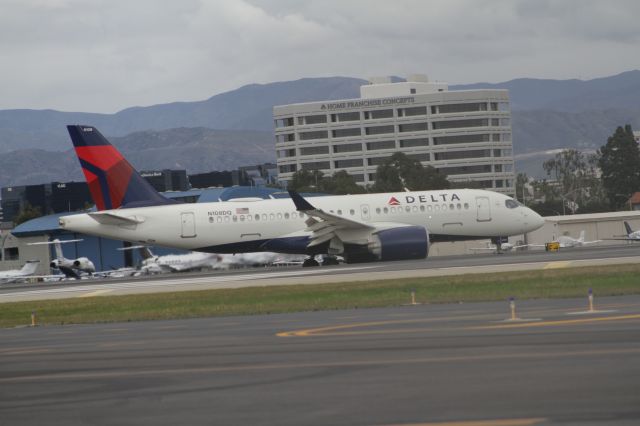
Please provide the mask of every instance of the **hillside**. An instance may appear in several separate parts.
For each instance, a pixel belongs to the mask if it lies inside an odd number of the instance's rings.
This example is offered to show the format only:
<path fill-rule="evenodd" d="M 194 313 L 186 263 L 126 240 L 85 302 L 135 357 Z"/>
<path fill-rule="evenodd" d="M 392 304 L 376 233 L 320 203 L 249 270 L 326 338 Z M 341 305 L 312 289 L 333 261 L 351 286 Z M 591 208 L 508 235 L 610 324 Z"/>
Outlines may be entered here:
<path fill-rule="evenodd" d="M 272 106 L 300 102 L 354 98 L 359 96 L 359 87 L 366 82 L 360 79 L 343 77 L 309 78 L 294 81 L 249 85 L 196 102 L 182 102 L 126 109 L 115 114 L 100 114 L 46 110 L 0 110 L 0 186 L 55 180 L 68 180 L 69 176 L 79 178 L 79 172 L 64 166 L 70 145 L 65 125 L 72 123 L 93 124 L 124 149 L 136 165 L 143 168 L 184 167 L 193 172 L 224 168 L 276 160 L 272 132 Z M 598 149 L 617 126 L 628 123 L 640 130 L 640 71 L 635 70 L 609 77 L 590 80 L 556 80 L 518 79 L 496 84 L 483 83 L 451 86 L 451 90 L 483 88 L 509 88 L 512 105 L 515 156 L 563 148 Z M 527 166 L 528 172 L 537 163 L 529 156 Z M 154 150 L 143 148 L 156 143 Z M 44 156 L 46 161 L 38 160 L 37 156 Z"/>

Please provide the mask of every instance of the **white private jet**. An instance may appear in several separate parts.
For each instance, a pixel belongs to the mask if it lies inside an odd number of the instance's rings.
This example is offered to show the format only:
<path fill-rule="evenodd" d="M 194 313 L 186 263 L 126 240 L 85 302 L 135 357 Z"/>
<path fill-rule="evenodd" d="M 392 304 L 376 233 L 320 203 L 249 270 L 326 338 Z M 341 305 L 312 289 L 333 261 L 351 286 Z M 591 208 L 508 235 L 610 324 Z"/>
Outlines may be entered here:
<path fill-rule="evenodd" d="M 615 238 L 606 238 L 603 240 L 610 240 L 633 241 L 640 241 L 640 230 L 634 231 L 633 231 L 631 227 L 627 221 L 623 221 L 624 226 L 627 233 L 625 235 L 615 236 L 613 237 Z"/>
<path fill-rule="evenodd" d="M 37 269 L 39 262 L 38 260 L 32 260 L 26 262 L 21 269 L 12 270 L 0 271 L 0 283 L 11 283 L 16 282 L 32 277 Z"/>
<path fill-rule="evenodd" d="M 121 248 L 120 250 L 128 250 L 137 249 L 142 259 L 138 272 L 142 274 L 153 274 L 177 272 L 187 272 L 213 268 L 220 260 L 220 256 L 216 254 L 208 253 L 193 252 L 184 254 L 172 254 L 159 256 L 154 254 L 149 247 L 140 245 Z"/>
<path fill-rule="evenodd" d="M 73 243 L 83 241 L 82 239 L 63 240 L 55 239 L 53 241 L 30 243 L 27 245 L 54 245 L 56 254 L 56 258 L 51 261 L 50 266 L 51 268 L 60 270 L 67 278 L 73 278 L 78 279 L 85 274 L 90 275 L 96 272 L 96 269 L 93 262 L 86 257 L 79 257 L 75 259 L 69 259 L 63 256 L 62 244 Z"/>
<path fill-rule="evenodd" d="M 309 255 L 304 266 L 317 266 L 318 262 L 312 257 L 318 254 L 340 255 L 349 263 L 377 260 L 423 259 L 427 257 L 430 242 L 503 237 L 531 232 L 545 223 L 538 214 L 506 195 L 485 190 L 461 189 L 316 197 L 312 203 L 294 191 L 289 191 L 291 199 L 233 200 L 223 202 L 182 204 L 164 197 L 155 190 L 93 126 L 69 125 L 68 129 L 98 211 L 60 217 L 59 226 L 65 230 L 127 241 L 145 245 L 156 245 L 210 253 L 223 253 L 271 252 Z"/>
<path fill-rule="evenodd" d="M 559 243 L 559 248 L 565 248 L 580 247 L 586 245 L 597 243 L 603 241 L 601 240 L 585 241 L 585 230 L 581 230 L 579 237 L 577 239 L 567 235 L 563 235 L 553 241 Z M 546 247 L 546 244 L 530 244 L 530 246 L 535 247 Z"/>
<path fill-rule="evenodd" d="M 503 243 L 499 244 L 488 243 L 486 247 L 475 247 L 469 248 L 469 250 L 476 251 L 492 251 L 497 254 L 501 254 L 504 252 L 515 250 L 529 246 L 529 244 L 514 245 L 508 242 Z"/>

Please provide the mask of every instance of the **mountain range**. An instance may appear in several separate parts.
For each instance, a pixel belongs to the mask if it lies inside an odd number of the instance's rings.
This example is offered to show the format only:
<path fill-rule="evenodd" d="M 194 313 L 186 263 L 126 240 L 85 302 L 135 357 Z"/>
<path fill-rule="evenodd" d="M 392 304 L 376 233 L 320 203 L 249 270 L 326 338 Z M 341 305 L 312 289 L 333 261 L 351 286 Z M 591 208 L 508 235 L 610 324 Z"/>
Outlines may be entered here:
<path fill-rule="evenodd" d="M 275 160 L 272 112 L 272 106 L 292 103 L 357 98 L 365 80 L 347 77 L 328 77 L 264 84 L 252 84 L 196 102 L 180 102 L 142 107 L 128 108 L 114 114 L 103 114 L 46 110 L 0 110 L 0 187 L 13 185 L 82 179 L 80 169 L 71 151 L 65 125 L 75 123 L 95 125 L 128 155 L 135 167 L 142 169 L 185 168 L 191 173 L 232 168 Z M 502 83 L 480 83 L 450 86 L 450 90 L 489 88 L 509 89 L 511 102 L 514 151 L 517 171 L 525 171 L 532 175 L 542 174 L 540 164 L 550 150 L 565 148 L 598 149 L 619 125 L 629 124 L 640 129 L 640 71 L 634 70 L 613 76 L 585 81 L 567 80 L 517 79 Z"/>

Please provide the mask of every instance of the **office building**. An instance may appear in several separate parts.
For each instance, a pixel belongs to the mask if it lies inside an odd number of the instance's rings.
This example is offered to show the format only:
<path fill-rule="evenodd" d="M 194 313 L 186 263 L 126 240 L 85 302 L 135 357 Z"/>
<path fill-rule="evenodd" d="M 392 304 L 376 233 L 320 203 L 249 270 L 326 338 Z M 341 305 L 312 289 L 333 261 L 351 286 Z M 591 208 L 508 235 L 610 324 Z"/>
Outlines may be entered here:
<path fill-rule="evenodd" d="M 375 183 L 376 167 L 398 150 L 426 165 L 432 166 L 447 174 L 449 180 L 463 186 L 489 189 L 509 194 L 514 194 L 514 176 L 509 98 L 508 90 L 473 90 L 449 91 L 446 83 L 429 82 L 425 75 L 410 76 L 407 81 L 392 83 L 389 78 L 372 79 L 370 83 L 361 87 L 361 97 L 357 99 L 315 102 L 277 106 L 273 107 L 279 182 L 286 184 L 297 170 L 320 170 L 327 176 L 344 169 L 361 185 Z"/>

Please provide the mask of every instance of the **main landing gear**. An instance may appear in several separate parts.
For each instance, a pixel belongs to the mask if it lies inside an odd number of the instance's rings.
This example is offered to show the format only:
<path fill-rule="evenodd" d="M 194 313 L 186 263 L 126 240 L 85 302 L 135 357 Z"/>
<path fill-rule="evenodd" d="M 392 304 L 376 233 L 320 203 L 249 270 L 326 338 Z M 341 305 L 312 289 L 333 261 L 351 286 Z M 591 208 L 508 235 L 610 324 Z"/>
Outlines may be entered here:
<path fill-rule="evenodd" d="M 315 257 L 308 257 L 310 258 L 306 258 L 303 262 L 302 267 L 315 267 L 319 266 L 319 264 Z"/>
<path fill-rule="evenodd" d="M 322 265 L 323 266 L 338 265 L 339 263 L 337 256 L 323 255 L 322 256 L 318 256 L 310 257 L 304 260 L 302 266 L 305 267 L 314 267 Z M 321 262 L 318 261 L 317 258 L 321 258 Z"/>

